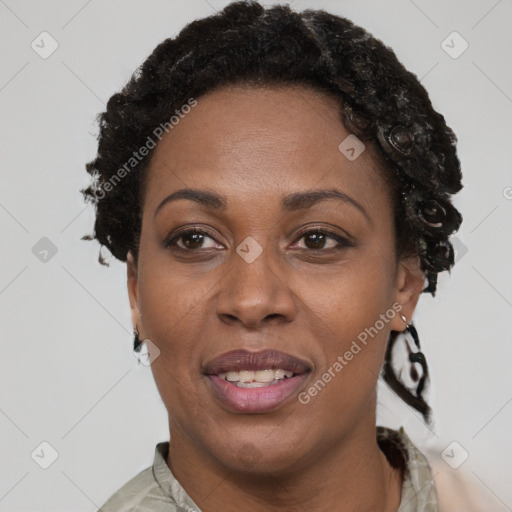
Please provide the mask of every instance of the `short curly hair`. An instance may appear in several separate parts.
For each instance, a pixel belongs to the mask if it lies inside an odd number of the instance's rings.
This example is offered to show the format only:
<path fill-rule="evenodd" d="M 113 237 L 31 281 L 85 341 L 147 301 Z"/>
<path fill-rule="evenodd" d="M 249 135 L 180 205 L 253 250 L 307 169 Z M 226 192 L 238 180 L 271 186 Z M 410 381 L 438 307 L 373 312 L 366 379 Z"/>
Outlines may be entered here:
<path fill-rule="evenodd" d="M 382 158 L 384 173 L 394 197 L 394 216 L 397 256 L 418 255 L 426 280 L 424 291 L 435 295 L 438 273 L 450 269 L 454 262 L 454 251 L 448 237 L 459 228 L 463 218 L 451 201 L 450 196 L 462 189 L 460 163 L 456 153 L 456 138 L 443 116 L 434 110 L 428 94 L 415 75 L 405 69 L 392 50 L 362 28 L 345 19 L 320 10 L 292 11 L 288 5 L 276 5 L 266 8 L 254 0 L 233 2 L 217 14 L 189 23 L 176 37 L 163 40 L 135 72 L 124 88 L 109 99 L 106 110 L 98 116 L 100 126 L 97 157 L 85 166 L 93 178 L 89 187 L 81 190 L 86 200 L 95 204 L 96 216 L 93 236 L 87 234 L 84 239 L 96 239 L 121 261 L 126 261 L 128 250 L 137 259 L 141 228 L 145 175 L 151 153 L 148 142 L 158 127 L 170 126 L 168 120 L 192 99 L 225 85 L 250 84 L 258 86 L 295 84 L 330 93 L 339 98 L 344 127 L 359 138 L 374 144 Z M 99 262 L 105 263 L 100 251 Z"/>

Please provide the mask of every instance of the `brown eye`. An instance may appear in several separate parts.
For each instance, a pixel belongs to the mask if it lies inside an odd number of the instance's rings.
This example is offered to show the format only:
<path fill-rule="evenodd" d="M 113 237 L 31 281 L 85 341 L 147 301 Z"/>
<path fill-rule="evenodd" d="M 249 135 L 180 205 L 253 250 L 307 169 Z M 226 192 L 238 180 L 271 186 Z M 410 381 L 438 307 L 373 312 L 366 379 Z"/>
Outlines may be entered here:
<path fill-rule="evenodd" d="M 324 248 L 327 238 L 328 238 L 325 233 L 316 232 L 312 232 L 304 236 L 306 246 L 311 249 L 320 249 Z"/>
<path fill-rule="evenodd" d="M 188 229 L 175 234 L 171 239 L 165 242 L 165 247 L 168 248 L 174 247 L 180 250 L 187 251 L 192 251 L 203 248 L 209 249 L 217 247 L 215 244 L 208 247 L 204 247 L 203 244 L 207 238 L 215 242 L 215 240 L 205 231 L 197 229 Z"/>
<path fill-rule="evenodd" d="M 199 233 L 189 233 L 191 234 L 183 235 L 180 237 L 183 241 L 183 245 L 188 249 L 194 249 L 199 248 L 202 244 L 204 240 L 204 235 Z"/>
<path fill-rule="evenodd" d="M 316 229 L 318 230 L 311 230 L 302 234 L 299 240 L 304 239 L 306 247 L 306 249 L 315 250 L 341 249 L 352 245 L 347 239 L 337 234 L 330 231 Z M 325 246 L 331 240 L 330 248 Z M 334 241 L 334 244 L 331 242 Z"/>

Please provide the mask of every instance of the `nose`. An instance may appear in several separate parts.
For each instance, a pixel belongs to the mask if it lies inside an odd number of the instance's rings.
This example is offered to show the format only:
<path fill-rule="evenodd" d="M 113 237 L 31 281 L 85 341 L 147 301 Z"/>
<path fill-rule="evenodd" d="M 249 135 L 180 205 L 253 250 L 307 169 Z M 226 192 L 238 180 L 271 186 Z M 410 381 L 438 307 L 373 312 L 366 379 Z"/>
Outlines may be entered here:
<path fill-rule="evenodd" d="M 275 256 L 268 250 L 264 249 L 254 261 L 249 262 L 234 251 L 231 258 L 229 272 L 222 278 L 216 304 L 216 313 L 220 320 L 230 325 L 242 324 L 246 329 L 254 330 L 265 326 L 271 323 L 287 323 L 294 320 L 296 312 L 296 303 L 295 296 L 287 280 L 287 275 L 276 260 Z"/>

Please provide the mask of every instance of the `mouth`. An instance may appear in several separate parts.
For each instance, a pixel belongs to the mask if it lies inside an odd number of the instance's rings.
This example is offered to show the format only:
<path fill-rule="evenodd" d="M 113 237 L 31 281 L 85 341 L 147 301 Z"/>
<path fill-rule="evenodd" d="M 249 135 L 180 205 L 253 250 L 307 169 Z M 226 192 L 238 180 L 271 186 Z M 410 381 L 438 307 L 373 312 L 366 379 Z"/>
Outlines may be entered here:
<path fill-rule="evenodd" d="M 220 355 L 211 361 L 204 367 L 203 372 L 211 384 L 211 389 L 218 400 L 232 412 L 245 413 L 259 413 L 268 412 L 279 407 L 298 391 L 311 371 L 311 366 L 305 361 L 289 354 L 273 350 L 266 350 L 258 352 L 252 352 L 244 350 L 236 350 Z"/>
<path fill-rule="evenodd" d="M 218 377 L 222 378 L 228 382 L 237 386 L 237 387 L 248 388 L 265 387 L 277 384 L 282 380 L 291 378 L 295 375 L 298 375 L 293 372 L 282 369 L 273 369 L 270 368 L 256 371 L 249 370 L 233 371 L 218 374 Z"/>

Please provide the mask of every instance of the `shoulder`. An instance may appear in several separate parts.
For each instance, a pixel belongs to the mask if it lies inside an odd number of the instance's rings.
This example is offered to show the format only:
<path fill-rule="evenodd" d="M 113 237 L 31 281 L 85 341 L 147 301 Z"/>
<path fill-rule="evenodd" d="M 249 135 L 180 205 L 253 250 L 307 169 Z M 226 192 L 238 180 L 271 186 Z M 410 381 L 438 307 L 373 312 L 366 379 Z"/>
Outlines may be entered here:
<path fill-rule="evenodd" d="M 429 449 L 424 451 L 431 467 L 438 497 L 439 508 L 439 512 L 451 512 L 455 510 L 463 510 L 466 512 L 480 512 L 484 510 L 488 512 L 496 512 L 504 509 L 499 506 L 498 502 L 492 499 L 489 493 L 485 492 L 482 483 L 468 470 L 462 466 L 455 469 L 451 468 L 441 456 L 441 450 L 435 450 Z"/>
<path fill-rule="evenodd" d="M 452 450 L 447 453 L 446 444 L 439 441 L 432 443 L 427 443 L 427 447 L 414 444 L 402 428 L 397 432 L 404 443 L 408 448 L 409 454 L 416 454 L 411 458 L 421 461 L 422 470 L 424 475 L 424 481 L 434 485 L 436 497 L 438 512 L 451 512 L 460 510 L 466 512 L 480 512 L 484 509 L 488 512 L 495 512 L 503 510 L 495 500 L 484 489 L 481 483 L 470 470 L 461 464 L 454 467 L 450 466 L 450 457 L 458 456 Z M 416 463 L 411 465 L 409 460 L 409 470 L 418 471 Z"/>
<path fill-rule="evenodd" d="M 390 463 L 394 467 L 404 468 L 404 483 L 402 491 L 402 502 L 405 510 L 447 512 L 461 511 L 468 512 L 496 512 L 505 510 L 485 492 L 481 483 L 471 472 L 461 465 L 454 469 L 442 457 L 443 450 L 437 442 L 428 446 L 416 445 L 409 437 L 402 426 L 398 431 L 383 427 L 378 427 L 378 440 Z M 403 453 L 403 459 L 398 455 Z"/>
<path fill-rule="evenodd" d="M 138 510 L 136 507 L 140 504 L 143 492 L 145 494 L 147 490 L 150 490 L 153 483 L 151 466 L 140 472 L 134 477 L 126 483 L 108 498 L 108 499 L 99 510 L 98 512 L 124 512 Z"/>
<path fill-rule="evenodd" d="M 171 496 L 163 490 L 158 480 L 155 475 L 155 463 L 153 465 L 142 470 L 113 494 L 108 499 L 100 508 L 97 512 L 177 512 L 176 503 Z"/>
<path fill-rule="evenodd" d="M 158 512 L 162 511 L 169 512 L 176 512 L 175 503 L 163 494 L 157 482 L 154 477 L 152 467 L 148 467 L 139 473 L 125 484 L 112 495 L 109 498 L 97 512 Z"/>
<path fill-rule="evenodd" d="M 426 458 L 412 442 L 402 427 L 398 430 L 393 430 L 389 428 L 377 426 L 377 439 L 380 447 L 386 456 L 390 465 L 401 472 L 403 480 L 399 512 L 439 512 L 435 485 L 432 479 L 431 469 Z"/>

